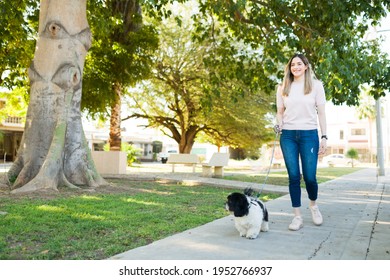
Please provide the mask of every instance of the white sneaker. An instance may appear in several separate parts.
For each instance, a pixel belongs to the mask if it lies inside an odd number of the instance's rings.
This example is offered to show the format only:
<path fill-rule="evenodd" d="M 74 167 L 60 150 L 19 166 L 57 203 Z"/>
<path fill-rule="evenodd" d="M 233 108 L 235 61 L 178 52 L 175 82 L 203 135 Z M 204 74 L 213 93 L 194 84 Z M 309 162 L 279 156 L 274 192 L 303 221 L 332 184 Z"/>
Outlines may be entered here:
<path fill-rule="evenodd" d="M 288 230 L 296 231 L 302 228 L 303 226 L 303 220 L 301 216 L 295 216 L 292 221 L 288 228 L 290 229 Z"/>
<path fill-rule="evenodd" d="M 311 206 L 309 207 L 311 211 L 312 215 L 312 219 L 314 224 L 318 226 L 322 224 L 323 223 L 323 219 L 320 211 L 319 210 L 318 205 L 314 205 L 316 206 Z"/>

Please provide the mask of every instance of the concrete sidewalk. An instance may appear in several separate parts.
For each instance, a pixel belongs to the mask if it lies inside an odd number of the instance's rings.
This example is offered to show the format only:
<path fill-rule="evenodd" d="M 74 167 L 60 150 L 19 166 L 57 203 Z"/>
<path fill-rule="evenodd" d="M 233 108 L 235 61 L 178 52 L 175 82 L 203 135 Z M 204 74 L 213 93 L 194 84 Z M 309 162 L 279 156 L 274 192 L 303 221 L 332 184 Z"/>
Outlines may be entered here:
<path fill-rule="evenodd" d="M 377 177 L 375 168 L 367 168 L 320 185 L 318 202 L 325 221 L 321 227 L 313 225 L 306 195 L 306 191 L 302 191 L 304 227 L 300 231 L 294 232 L 288 230 L 288 225 L 293 218 L 289 196 L 285 195 L 280 198 L 267 203 L 270 216 L 270 231 L 263 233 L 255 240 L 249 240 L 240 237 L 234 226 L 233 217 L 229 216 L 149 244 L 114 256 L 110 259 L 123 260 L 241 260 L 247 259 L 252 260 L 261 259 L 274 260 L 390 260 L 390 175 Z M 156 176 L 160 179 L 179 180 L 189 183 L 201 183 L 224 186 L 230 185 L 236 188 L 245 188 L 252 184 L 229 181 L 220 179 L 207 179 L 192 174 L 168 173 L 154 174 L 150 173 L 149 176 Z M 276 191 L 287 192 L 287 187 L 277 187 Z M 275 190 L 275 186 L 265 186 L 264 191 L 271 189 Z M 385 170 L 388 175 L 390 170 Z"/>

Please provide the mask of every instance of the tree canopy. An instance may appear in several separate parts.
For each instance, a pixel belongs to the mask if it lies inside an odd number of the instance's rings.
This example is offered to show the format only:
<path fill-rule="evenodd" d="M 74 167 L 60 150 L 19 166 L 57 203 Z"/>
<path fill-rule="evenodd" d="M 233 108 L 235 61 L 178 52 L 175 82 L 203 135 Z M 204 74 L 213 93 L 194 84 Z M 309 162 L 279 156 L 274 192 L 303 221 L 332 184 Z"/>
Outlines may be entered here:
<path fill-rule="evenodd" d="M 24 0 L 17 3 L 10 1 L 0 1 L 0 86 L 10 89 L 16 86 L 23 87 L 27 87 L 27 70 L 32 60 L 34 51 L 38 20 L 38 9 L 39 1 L 33 0 Z"/>
<path fill-rule="evenodd" d="M 94 38 L 92 47 L 87 58 L 84 74 L 83 98 L 82 103 L 83 108 L 91 114 L 97 114 L 110 117 L 110 125 L 109 142 L 111 150 L 121 150 L 121 102 L 127 87 L 134 85 L 137 81 L 145 79 L 150 72 L 150 57 L 153 50 L 157 48 L 157 40 L 152 26 L 144 24 L 140 1 L 134 0 L 123 1 L 119 0 L 101 2 L 97 1 L 89 1 L 88 12 Z"/>
<path fill-rule="evenodd" d="M 345 103 L 349 105 L 357 105 L 359 102 L 360 86 L 364 84 L 372 85 L 370 94 L 376 98 L 384 94 L 385 90 L 389 90 L 390 80 L 390 66 L 388 57 L 379 50 L 378 41 L 364 41 L 368 28 L 379 24 L 380 19 L 385 16 L 390 7 L 390 1 L 350 1 L 346 0 L 330 1 L 300 0 L 250 1 L 203 1 L 199 3 L 201 13 L 206 16 L 216 15 L 219 20 L 227 23 L 234 37 L 241 39 L 254 49 L 258 49 L 263 55 L 263 66 L 273 71 L 274 75 L 281 78 L 282 69 L 281 64 L 285 64 L 294 52 L 304 52 L 314 67 L 316 74 L 324 83 L 328 99 L 337 104 Z M 212 27 L 199 16 L 197 16 L 199 27 L 203 31 L 204 37 L 208 36 Z M 269 83 L 264 83 L 262 87 L 269 90 Z M 267 79 L 274 79 L 272 75 Z"/>
<path fill-rule="evenodd" d="M 379 51 L 377 41 L 364 41 L 368 28 L 379 24 L 381 18 L 385 16 L 390 7 L 390 1 L 340 0 L 319 2 L 315 0 L 278 0 L 272 1 L 250 0 L 227 1 L 208 0 L 204 1 L 191 1 L 199 7 L 199 13 L 192 16 L 196 22 L 199 39 L 209 39 L 217 31 L 213 27 L 219 22 L 225 22 L 229 28 L 222 32 L 228 32 L 230 36 L 243 40 L 248 46 L 261 52 L 263 57 L 261 66 L 274 74 L 259 78 L 262 82 L 262 87 L 270 91 L 274 89 L 273 85 L 281 78 L 282 66 L 294 52 L 305 52 L 315 69 L 317 76 L 324 81 L 328 98 L 336 104 L 344 103 L 352 105 L 358 104 L 359 86 L 365 83 L 372 84 L 371 94 L 377 97 L 389 88 L 389 64 L 388 57 Z M 0 1 L 0 47 L 0 61 L 1 85 L 15 85 L 18 81 L 26 79 L 26 69 L 32 57 L 37 21 L 38 0 L 19 0 L 17 5 L 11 1 Z M 113 23 L 123 21 L 125 17 L 118 17 L 113 14 L 114 8 L 127 3 L 138 3 L 145 14 L 157 18 L 166 17 L 172 14 L 165 4 L 173 2 L 187 2 L 166 0 L 156 1 L 104 1 L 90 0 L 88 3 L 89 19 L 94 38 L 99 41 L 100 35 L 113 27 Z M 114 56 L 118 67 L 115 72 L 120 71 L 123 60 L 119 59 L 124 53 L 119 47 L 115 53 L 107 49 L 105 53 L 96 53 L 102 60 L 99 69 L 94 69 L 99 76 L 104 77 L 100 72 L 112 73 L 112 67 L 104 63 L 106 55 Z M 153 38 L 153 33 L 150 28 L 151 33 L 145 32 L 137 38 L 131 37 L 133 49 L 142 50 L 142 46 Z M 94 98 L 84 95 L 84 107 L 96 112 L 96 107 L 103 111 L 107 108 L 96 105 Z M 129 73 L 133 77 L 144 71 L 136 63 Z M 145 57 L 146 53 L 139 53 Z"/>
<path fill-rule="evenodd" d="M 157 47 L 158 41 L 153 26 L 145 24 L 142 18 L 141 8 L 137 1 L 99 1 L 93 0 L 88 2 L 88 18 L 93 36 L 93 44 L 88 54 L 84 75 L 83 84 L 83 109 L 94 115 L 99 113 L 109 117 L 110 113 L 108 109 L 115 100 L 115 96 L 112 91 L 112 85 L 117 82 L 125 87 L 135 85 L 136 82 L 146 78 L 150 72 L 151 59 L 151 55 Z M 131 3 L 127 6 L 138 6 L 133 8 L 125 7 L 126 2 Z"/>

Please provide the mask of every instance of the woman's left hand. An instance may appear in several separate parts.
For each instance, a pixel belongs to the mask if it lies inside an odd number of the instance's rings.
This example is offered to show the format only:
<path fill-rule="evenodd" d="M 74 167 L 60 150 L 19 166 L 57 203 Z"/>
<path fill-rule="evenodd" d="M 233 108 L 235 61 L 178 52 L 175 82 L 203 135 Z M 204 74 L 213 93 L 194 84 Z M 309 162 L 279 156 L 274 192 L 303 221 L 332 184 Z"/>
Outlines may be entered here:
<path fill-rule="evenodd" d="M 318 154 L 321 155 L 325 154 L 327 149 L 327 140 L 324 138 L 322 139 L 321 140 Z"/>

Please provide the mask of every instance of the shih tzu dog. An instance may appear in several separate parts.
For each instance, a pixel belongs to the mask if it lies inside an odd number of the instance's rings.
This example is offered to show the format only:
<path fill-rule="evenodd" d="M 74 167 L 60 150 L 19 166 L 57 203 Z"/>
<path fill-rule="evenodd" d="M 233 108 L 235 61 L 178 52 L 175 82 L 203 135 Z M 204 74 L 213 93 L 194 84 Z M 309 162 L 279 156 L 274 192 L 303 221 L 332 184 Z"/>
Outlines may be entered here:
<path fill-rule="evenodd" d="M 234 216 L 235 227 L 239 232 L 241 237 L 245 237 L 249 239 L 256 239 L 260 232 L 261 231 L 265 232 L 269 230 L 268 221 L 268 212 L 264 203 L 258 199 L 252 196 L 253 191 L 250 187 L 244 190 L 244 193 L 240 193 L 236 192 L 230 194 L 227 198 L 226 206 L 226 210 L 230 211 Z"/>

